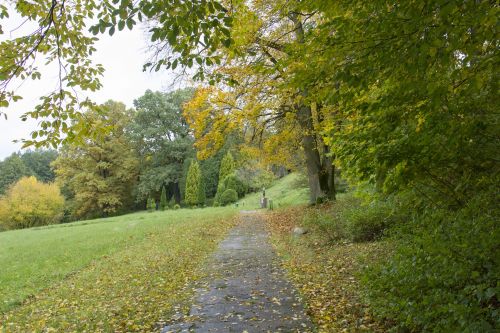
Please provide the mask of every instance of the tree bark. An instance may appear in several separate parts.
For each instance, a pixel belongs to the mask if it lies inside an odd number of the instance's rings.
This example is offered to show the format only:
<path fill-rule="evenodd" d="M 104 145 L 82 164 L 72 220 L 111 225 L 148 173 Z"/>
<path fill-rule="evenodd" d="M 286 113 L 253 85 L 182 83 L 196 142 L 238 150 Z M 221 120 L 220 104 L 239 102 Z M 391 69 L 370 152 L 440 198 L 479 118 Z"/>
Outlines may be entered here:
<path fill-rule="evenodd" d="M 297 118 L 303 132 L 302 143 L 305 155 L 310 194 L 309 203 L 314 204 L 326 196 L 332 196 L 331 178 L 333 173 L 333 167 L 331 163 L 331 159 L 324 156 L 323 164 L 317 144 L 317 139 L 314 127 L 313 116 L 311 106 L 302 102 L 296 107 L 297 113 Z M 302 22 L 299 16 L 296 12 L 291 12 L 289 17 L 295 27 L 295 35 L 296 41 L 300 44 L 305 44 L 305 36 Z M 302 88 L 299 92 L 301 96 L 305 98 L 309 95 L 306 88 Z M 333 191 L 333 197 L 335 196 Z"/>
<path fill-rule="evenodd" d="M 302 146 L 304 150 L 310 194 L 309 203 L 314 204 L 321 198 L 325 196 L 325 194 L 322 190 L 320 182 L 321 165 L 321 161 L 318 149 L 316 143 L 316 136 L 314 132 L 311 109 L 310 106 L 304 105 L 299 105 L 297 108 L 297 118 L 303 131 Z"/>

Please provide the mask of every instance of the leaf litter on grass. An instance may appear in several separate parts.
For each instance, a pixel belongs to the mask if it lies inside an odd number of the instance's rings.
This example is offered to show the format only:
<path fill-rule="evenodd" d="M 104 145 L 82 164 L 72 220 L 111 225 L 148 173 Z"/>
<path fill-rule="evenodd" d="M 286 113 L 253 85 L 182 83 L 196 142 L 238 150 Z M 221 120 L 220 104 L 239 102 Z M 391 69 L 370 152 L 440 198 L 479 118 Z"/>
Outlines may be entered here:
<path fill-rule="evenodd" d="M 25 301 L 23 305 L 0 316 L 0 332 L 152 332 L 157 331 L 162 321 L 168 320 L 174 313 L 184 311 L 192 294 L 191 286 L 202 274 L 198 268 L 234 224 L 233 219 L 217 220 L 213 218 L 175 223 L 155 234 L 148 235 L 145 241 L 94 262 L 80 272 Z"/>
<path fill-rule="evenodd" d="M 370 310 L 362 300 L 358 275 L 365 264 L 386 251 L 386 245 L 381 242 L 363 243 L 333 242 L 319 229 L 310 226 L 310 232 L 299 237 L 293 236 L 292 231 L 294 227 L 301 224 L 301 219 L 307 214 L 318 208 L 293 207 L 288 209 L 276 211 L 267 215 L 268 227 L 272 236 L 272 241 L 281 258 L 290 278 L 304 298 L 307 307 L 307 311 L 318 328 L 319 332 L 386 332 L 384 325 L 372 318 Z"/>

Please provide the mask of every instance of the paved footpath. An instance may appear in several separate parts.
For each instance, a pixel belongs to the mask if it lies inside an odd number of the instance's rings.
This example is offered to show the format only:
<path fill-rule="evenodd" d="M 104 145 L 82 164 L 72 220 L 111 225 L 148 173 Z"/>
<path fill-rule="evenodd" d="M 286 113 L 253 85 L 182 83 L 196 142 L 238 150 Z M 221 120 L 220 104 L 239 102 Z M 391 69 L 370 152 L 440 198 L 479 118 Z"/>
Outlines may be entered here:
<path fill-rule="evenodd" d="M 268 233 L 265 229 L 263 218 L 256 212 L 242 212 L 240 222 L 221 243 L 208 265 L 208 277 L 202 282 L 203 287 L 197 289 L 194 303 L 191 307 L 189 316 L 181 319 L 177 322 L 163 328 L 161 333 L 174 332 L 246 332 L 250 333 L 273 332 L 310 332 L 314 331 L 312 324 L 305 312 L 297 293 L 285 276 L 284 272 L 279 265 L 279 261 L 269 241 Z"/>

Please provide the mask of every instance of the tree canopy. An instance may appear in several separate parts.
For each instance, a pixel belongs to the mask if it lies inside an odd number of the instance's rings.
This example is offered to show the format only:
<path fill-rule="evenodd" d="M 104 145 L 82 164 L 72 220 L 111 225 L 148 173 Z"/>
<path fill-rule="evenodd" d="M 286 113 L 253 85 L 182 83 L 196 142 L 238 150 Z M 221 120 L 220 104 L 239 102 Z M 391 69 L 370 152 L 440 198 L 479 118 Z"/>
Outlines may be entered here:
<path fill-rule="evenodd" d="M 102 121 L 112 126 L 112 130 L 101 140 L 87 139 L 84 145 L 67 145 L 62 148 L 59 156 L 54 163 L 57 180 L 61 185 L 68 187 L 73 207 L 73 216 L 79 218 L 100 217 L 115 214 L 122 211 L 129 211 L 133 202 L 132 191 L 136 182 L 138 174 L 138 162 L 136 154 L 129 142 L 125 129 L 131 118 L 131 112 L 127 111 L 123 103 L 109 101 L 103 105 L 105 112 L 101 114 L 97 113 L 90 113 L 87 117 L 92 117 L 96 121 Z"/>
<path fill-rule="evenodd" d="M 179 183 L 183 175 L 183 166 L 185 161 L 194 155 L 193 140 L 189 132 L 189 128 L 182 115 L 182 105 L 192 96 L 192 89 L 182 89 L 167 93 L 146 91 L 144 95 L 134 101 L 136 109 L 132 121 L 128 127 L 128 135 L 131 139 L 140 157 L 140 177 L 138 185 L 138 199 L 145 199 L 151 193 L 156 193 L 160 191 L 162 186 L 166 186 L 168 191 L 167 195 L 168 199 L 173 195 L 177 203 L 181 201 Z"/>
<path fill-rule="evenodd" d="M 196 63 L 205 66 L 221 62 L 220 56 L 215 53 L 218 47 L 232 43 L 228 28 L 232 25 L 232 19 L 228 14 L 228 9 L 217 0 L 164 2 L 159 0 L 134 2 L 129 0 L 83 1 L 48 0 L 31 3 L 21 0 L 17 0 L 7 5 L 0 5 L 0 34 L 4 34 L 2 22 L 9 19 L 9 13 L 15 12 L 25 23 L 32 22 L 37 26 L 33 32 L 2 41 L 0 45 L 0 107 L 5 107 L 21 98 L 16 92 L 15 85 L 16 81 L 30 79 L 37 80 L 42 78 L 38 62 L 54 63 L 59 69 L 57 78 L 58 84 L 57 88 L 42 98 L 36 108 L 22 115 L 23 119 L 31 118 L 40 119 L 40 128 L 32 133 L 32 138 L 24 140 L 25 145 L 53 145 L 74 140 L 93 132 L 101 132 L 102 128 L 88 119 L 83 127 L 84 112 L 99 107 L 88 98 L 81 98 L 77 92 L 94 91 L 102 87 L 100 80 L 104 71 L 102 65 L 92 63 L 91 56 L 96 50 L 94 46 L 97 40 L 97 35 L 105 33 L 112 35 L 118 30 L 131 29 L 142 21 L 147 21 L 150 27 L 151 42 L 158 47 L 154 53 L 151 62 L 145 64 L 145 68 L 159 69 L 163 67 L 174 69 L 178 66 L 191 67 Z M 198 76 L 203 79 L 202 70 Z"/>

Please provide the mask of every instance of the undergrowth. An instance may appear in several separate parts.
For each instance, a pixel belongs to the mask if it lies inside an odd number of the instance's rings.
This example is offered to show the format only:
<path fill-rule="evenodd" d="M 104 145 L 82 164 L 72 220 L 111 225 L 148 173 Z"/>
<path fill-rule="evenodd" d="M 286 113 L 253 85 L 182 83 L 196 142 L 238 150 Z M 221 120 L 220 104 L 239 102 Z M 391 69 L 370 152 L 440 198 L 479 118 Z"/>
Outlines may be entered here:
<path fill-rule="evenodd" d="M 370 310 L 360 291 L 360 273 L 366 265 L 387 256 L 390 248 L 389 244 L 385 242 L 373 242 L 353 243 L 345 237 L 347 231 L 338 222 L 343 220 L 348 210 L 359 204 L 358 200 L 346 195 L 333 204 L 310 208 L 296 207 L 280 210 L 267 215 L 273 243 L 281 257 L 290 277 L 303 296 L 307 307 L 307 311 L 320 332 L 385 332 L 387 328 L 385 324 L 374 319 Z M 294 236 L 292 230 L 297 226 L 305 226 L 308 232 L 304 235 Z"/>

